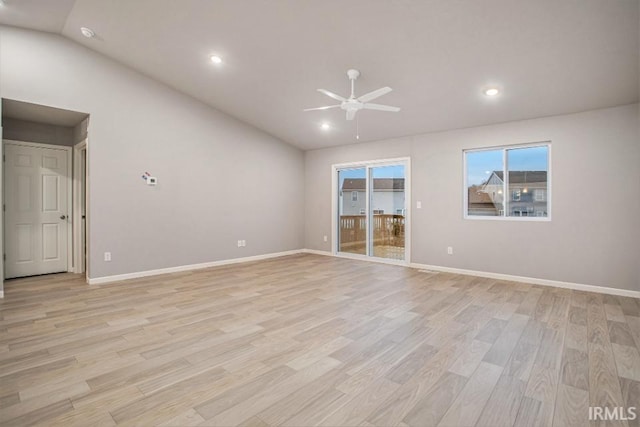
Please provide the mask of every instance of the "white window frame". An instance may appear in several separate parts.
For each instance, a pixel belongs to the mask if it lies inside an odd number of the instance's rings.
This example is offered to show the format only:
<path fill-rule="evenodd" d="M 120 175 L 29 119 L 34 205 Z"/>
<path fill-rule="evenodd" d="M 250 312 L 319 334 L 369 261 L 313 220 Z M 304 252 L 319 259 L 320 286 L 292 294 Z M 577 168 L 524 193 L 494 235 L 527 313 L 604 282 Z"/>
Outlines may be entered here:
<path fill-rule="evenodd" d="M 521 201 L 521 190 L 519 189 L 516 189 L 512 190 L 512 201 Z"/>
<path fill-rule="evenodd" d="M 482 220 L 497 221 L 517 221 L 550 222 L 552 218 L 552 144 L 550 140 L 537 142 L 518 144 L 491 146 L 479 148 L 466 149 L 462 149 L 463 183 L 463 219 L 484 221 Z M 509 184 L 508 179 L 508 151 L 512 149 L 547 147 L 547 169 L 546 208 L 547 216 L 543 217 L 533 216 L 506 216 L 510 209 L 507 209 L 508 204 L 512 202 L 512 197 L 504 197 L 504 203 L 503 210 L 499 210 L 500 216 L 494 216 L 468 215 L 467 155 L 467 153 L 502 150 L 503 158 L 504 177 L 503 182 L 503 195 L 511 194 L 508 191 Z"/>
<path fill-rule="evenodd" d="M 351 202 L 357 202 L 358 200 L 358 192 L 356 191 L 351 191 Z"/>
<path fill-rule="evenodd" d="M 542 189 L 534 189 L 534 201 L 541 202 L 545 201 L 546 199 L 546 190 Z"/>

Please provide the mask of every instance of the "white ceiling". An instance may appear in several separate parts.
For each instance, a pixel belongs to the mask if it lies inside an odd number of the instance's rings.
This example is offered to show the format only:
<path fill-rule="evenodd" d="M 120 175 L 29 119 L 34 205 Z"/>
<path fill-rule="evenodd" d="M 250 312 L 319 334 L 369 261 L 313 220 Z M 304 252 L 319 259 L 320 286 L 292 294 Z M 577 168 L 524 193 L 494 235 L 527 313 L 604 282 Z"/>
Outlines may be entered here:
<path fill-rule="evenodd" d="M 69 13 L 76 0 L 0 0 L 0 24 L 4 24 L 37 30 L 51 32 L 61 32 L 63 28 Z"/>
<path fill-rule="evenodd" d="M 2 117 L 11 118 L 15 119 L 66 127 L 73 127 L 77 125 L 88 116 L 88 114 L 79 112 L 40 105 L 7 99 L 2 99 Z"/>
<path fill-rule="evenodd" d="M 347 68 L 358 68 L 362 74 L 356 85 L 356 95 L 389 85 L 395 90 L 374 102 L 400 106 L 401 113 L 359 111 L 360 142 L 574 112 L 639 102 L 639 23 L 638 0 L 485 0 L 479 1 L 389 0 L 216 0 L 110 0 L 5 0 L 6 6 L 0 12 L 0 23 L 58 32 L 75 41 L 115 59 L 173 87 L 303 149 L 355 143 L 355 122 L 347 122 L 341 110 L 302 112 L 303 108 L 333 104 L 333 100 L 315 91 L 321 87 L 344 95 L 348 93 Z M 498 99 L 487 99 L 480 92 L 488 83 L 498 85 L 505 90 Z M 78 28 L 88 26 L 98 34 L 94 39 L 83 38 Z M 223 66 L 215 66 L 207 60 L 212 52 L 223 56 Z M 325 133 L 318 128 L 323 121 L 331 122 L 333 129 Z"/>

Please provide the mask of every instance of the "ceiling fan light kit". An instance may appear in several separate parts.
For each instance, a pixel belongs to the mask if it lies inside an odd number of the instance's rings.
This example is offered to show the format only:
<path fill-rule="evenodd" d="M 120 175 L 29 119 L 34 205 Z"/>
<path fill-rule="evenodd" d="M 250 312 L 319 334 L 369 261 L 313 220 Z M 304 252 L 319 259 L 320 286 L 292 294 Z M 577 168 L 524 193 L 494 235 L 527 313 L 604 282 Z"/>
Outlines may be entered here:
<path fill-rule="evenodd" d="M 304 111 L 325 110 L 333 108 L 340 108 L 346 112 L 346 119 L 350 121 L 356 117 L 356 113 L 360 110 L 367 109 L 372 110 L 392 112 L 396 112 L 401 111 L 399 107 L 377 104 L 373 104 L 369 102 L 392 91 L 391 87 L 384 87 L 373 91 L 359 97 L 355 97 L 355 81 L 360 76 L 360 72 L 354 68 L 347 71 L 347 75 L 351 83 L 351 95 L 347 98 L 324 89 L 317 90 L 327 96 L 340 102 L 340 104 L 304 109 Z"/>

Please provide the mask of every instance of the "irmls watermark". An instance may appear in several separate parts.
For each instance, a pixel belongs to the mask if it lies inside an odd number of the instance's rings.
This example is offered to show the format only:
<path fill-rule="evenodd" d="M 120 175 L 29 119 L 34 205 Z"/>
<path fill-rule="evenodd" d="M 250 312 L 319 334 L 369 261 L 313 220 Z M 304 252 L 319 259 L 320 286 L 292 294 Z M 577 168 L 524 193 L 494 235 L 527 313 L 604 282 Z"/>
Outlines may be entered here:
<path fill-rule="evenodd" d="M 638 412 L 636 407 L 615 407 L 611 408 L 607 407 L 589 407 L 589 421 L 631 421 L 636 420 L 638 416 Z"/>

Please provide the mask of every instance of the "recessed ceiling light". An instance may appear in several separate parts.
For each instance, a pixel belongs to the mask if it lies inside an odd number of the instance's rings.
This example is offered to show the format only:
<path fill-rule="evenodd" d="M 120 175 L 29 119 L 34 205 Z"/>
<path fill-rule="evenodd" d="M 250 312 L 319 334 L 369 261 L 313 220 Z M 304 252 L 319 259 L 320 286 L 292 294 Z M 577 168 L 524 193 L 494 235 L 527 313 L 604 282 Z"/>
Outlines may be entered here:
<path fill-rule="evenodd" d="M 322 123 L 321 125 L 321 129 L 325 130 L 329 130 L 330 128 L 330 124 L 328 123 Z"/>
<path fill-rule="evenodd" d="M 220 56 L 216 55 L 211 55 L 210 58 L 211 62 L 213 62 L 215 64 L 221 64 L 222 62 L 222 58 Z"/>
<path fill-rule="evenodd" d="M 81 30 L 82 35 L 88 38 L 93 38 L 95 35 L 94 31 L 86 27 L 81 27 L 80 32 Z"/>
<path fill-rule="evenodd" d="M 487 96 L 492 97 L 496 96 L 500 93 L 499 89 L 495 88 L 496 87 L 492 87 L 484 90 L 484 94 Z"/>

